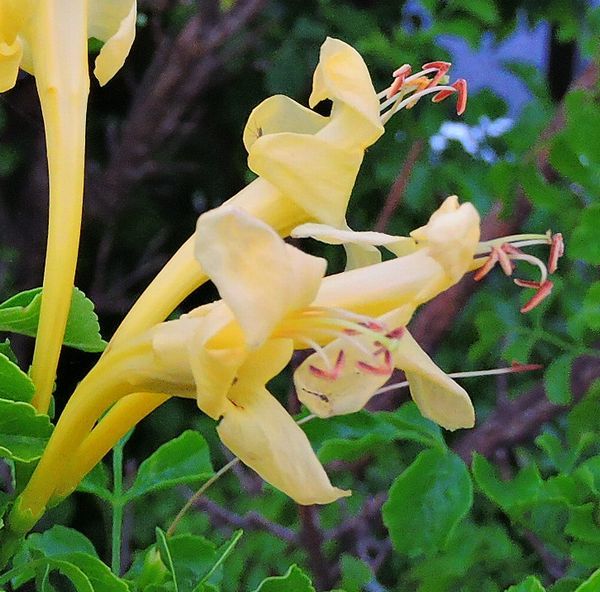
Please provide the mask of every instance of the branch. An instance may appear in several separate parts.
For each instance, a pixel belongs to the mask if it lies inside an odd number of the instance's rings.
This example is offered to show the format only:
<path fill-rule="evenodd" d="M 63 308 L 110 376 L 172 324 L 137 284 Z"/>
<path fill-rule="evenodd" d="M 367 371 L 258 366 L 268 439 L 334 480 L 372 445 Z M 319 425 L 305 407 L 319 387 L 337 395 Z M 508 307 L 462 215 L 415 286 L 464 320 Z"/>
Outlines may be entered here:
<path fill-rule="evenodd" d="M 498 450 L 529 442 L 539 434 L 543 425 L 565 412 L 569 407 L 554 404 L 548 400 L 544 387 L 540 384 L 515 400 L 505 403 L 494 410 L 480 426 L 466 432 L 453 445 L 454 451 L 461 456 L 466 463 L 470 463 L 474 451 L 492 459 Z M 600 379 L 600 357 L 582 356 L 576 359 L 572 367 L 572 378 L 571 383 L 574 402 L 580 401 L 595 380 Z"/>
<path fill-rule="evenodd" d="M 395 213 L 401 202 L 411 177 L 414 167 L 421 155 L 424 149 L 425 143 L 422 139 L 417 139 L 411 146 L 401 170 L 393 184 L 388 194 L 383 207 L 374 225 L 374 230 L 380 232 L 385 232 L 389 225 L 390 221 Z"/>

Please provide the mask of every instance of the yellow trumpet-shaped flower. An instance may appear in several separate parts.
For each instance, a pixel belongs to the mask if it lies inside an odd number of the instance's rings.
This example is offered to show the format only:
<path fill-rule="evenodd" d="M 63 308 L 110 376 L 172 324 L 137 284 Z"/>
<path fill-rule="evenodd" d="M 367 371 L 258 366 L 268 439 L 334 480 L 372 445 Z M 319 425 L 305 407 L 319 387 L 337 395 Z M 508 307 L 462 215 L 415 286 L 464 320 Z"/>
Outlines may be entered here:
<path fill-rule="evenodd" d="M 15 507 L 17 515 L 39 516 L 50 496 L 66 496 L 119 437 L 104 431 L 105 440 L 91 437 L 92 448 L 84 438 L 103 411 L 117 401 L 135 393 L 144 392 L 196 398 L 199 408 L 220 422 L 217 430 L 224 444 L 265 479 L 301 503 L 325 503 L 347 494 L 331 485 L 303 433 L 264 385 L 288 363 L 294 350 L 313 348 L 318 360 L 309 362 L 308 373 L 320 383 L 309 384 L 302 368 L 296 378 L 301 399 L 319 416 L 348 412 L 362 408 L 395 366 L 406 369 L 414 398 L 425 414 L 451 429 L 473 425 L 473 408 L 464 390 L 440 371 L 407 333 L 404 327 L 417 307 L 454 283 L 471 267 L 479 240 L 479 217 L 470 203 L 459 206 L 456 198 L 450 198 L 428 224 L 414 233 L 412 252 L 396 259 L 323 278 L 326 262 L 286 244 L 267 224 L 236 208 L 220 208 L 199 217 L 195 254 L 224 299 L 201 307 L 175 321 L 163 322 L 121 347 L 114 347 L 81 383 L 69 401 L 34 475 Z M 66 470 L 57 467 L 83 441 Z"/>
<path fill-rule="evenodd" d="M 36 389 L 33 404 L 44 413 L 48 407 L 70 304 L 78 249 L 82 205 L 86 111 L 89 88 L 88 59 L 88 37 L 94 37 L 105 42 L 96 61 L 94 73 L 101 84 L 106 83 L 121 67 L 128 53 L 135 34 L 136 0 L 0 0 L 0 93 L 13 87 L 20 67 L 35 76 L 45 126 L 50 188 L 49 227 L 40 319 L 31 373 Z"/>
<path fill-rule="evenodd" d="M 316 221 L 344 229 L 347 204 L 366 149 L 385 132 L 380 117 L 380 103 L 362 57 L 349 44 L 329 37 L 321 47 L 320 58 L 314 74 L 313 89 L 309 102 L 312 107 L 325 98 L 332 101 L 331 115 L 324 117 L 280 94 L 265 100 L 251 112 L 243 134 L 244 145 L 248 151 L 248 165 L 259 177 L 226 202 L 224 206 L 235 206 L 266 222 L 284 236 L 302 222 Z M 128 339 L 166 318 L 179 303 L 208 278 L 194 256 L 194 237 L 190 237 L 156 277 L 130 311 L 113 336 L 112 345 Z"/>

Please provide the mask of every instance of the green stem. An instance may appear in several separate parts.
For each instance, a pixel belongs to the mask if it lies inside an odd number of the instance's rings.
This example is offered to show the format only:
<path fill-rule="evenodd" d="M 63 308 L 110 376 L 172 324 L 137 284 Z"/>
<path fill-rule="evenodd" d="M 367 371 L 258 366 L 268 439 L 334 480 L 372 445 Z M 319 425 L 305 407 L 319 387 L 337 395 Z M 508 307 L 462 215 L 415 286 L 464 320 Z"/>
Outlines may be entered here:
<path fill-rule="evenodd" d="M 123 497 L 123 476 L 122 472 L 123 466 L 123 448 L 128 437 L 126 436 L 119 440 L 113 450 L 113 476 L 112 527 L 112 554 L 111 567 L 114 574 L 119 577 L 121 570 L 121 553 L 123 512 L 125 503 Z"/>

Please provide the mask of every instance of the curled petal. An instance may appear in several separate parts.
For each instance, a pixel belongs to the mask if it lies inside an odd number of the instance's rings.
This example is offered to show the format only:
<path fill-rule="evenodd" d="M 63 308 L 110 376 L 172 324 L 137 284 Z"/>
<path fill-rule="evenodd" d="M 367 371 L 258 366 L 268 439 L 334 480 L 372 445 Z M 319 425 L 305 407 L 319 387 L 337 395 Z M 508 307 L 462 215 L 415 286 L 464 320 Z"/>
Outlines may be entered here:
<path fill-rule="evenodd" d="M 345 213 L 349 199 L 363 156 L 361 151 L 347 151 L 327 142 L 316 136 L 288 133 L 279 133 L 258 138 L 252 145 L 247 163 L 253 171 L 268 181 L 307 212 L 313 219 L 339 228 L 345 224 Z"/>
<path fill-rule="evenodd" d="M 254 142 L 262 136 L 285 132 L 314 135 L 328 123 L 329 119 L 320 115 L 313 111 L 306 108 L 284 95 L 275 95 L 265 100 L 253 109 L 249 117 L 243 133 L 243 141 L 247 151 L 249 152 Z"/>
<path fill-rule="evenodd" d="M 0 92 L 4 92 L 12 88 L 15 84 L 18 73 L 19 66 L 22 60 L 23 48 L 20 40 L 17 38 L 10 44 L 0 40 Z"/>
<path fill-rule="evenodd" d="M 259 388 L 240 400 L 234 399 L 216 430 L 225 446 L 245 464 L 254 470 L 264 479 L 299 503 L 304 505 L 329 503 L 343 497 L 350 495 L 350 491 L 345 491 L 332 486 L 322 466 L 315 455 L 305 434 L 296 424 L 281 405 L 263 388 Z"/>
<path fill-rule="evenodd" d="M 250 347 L 255 348 L 265 341 L 282 318 L 292 311 L 308 306 L 314 299 L 325 271 L 326 261 L 306 254 L 285 243 L 268 225 L 237 208 L 221 207 L 203 215 L 198 219 L 195 254 L 198 260 L 219 291 L 223 299 L 232 311 L 242 328 Z"/>
<path fill-rule="evenodd" d="M 333 119 L 336 115 L 340 103 L 349 111 L 354 124 L 352 128 L 353 140 L 360 148 L 364 149 L 374 143 L 384 133 L 379 114 L 379 103 L 367 68 L 360 54 L 349 45 L 337 39 L 327 38 L 321 47 L 320 54 L 320 59 L 313 77 L 313 88 L 309 101 L 311 108 L 324 99 L 331 99 L 334 104 Z"/>
<path fill-rule="evenodd" d="M 106 84 L 122 66 L 132 46 L 135 36 L 135 29 L 137 12 L 136 7 L 136 0 L 89 0 L 88 23 L 88 35 L 105 42 L 95 62 L 94 74 L 102 86 Z"/>
<path fill-rule="evenodd" d="M 472 427 L 475 420 L 473 405 L 466 391 L 444 373 L 421 348 L 407 331 L 399 341 L 398 347 L 392 351 L 395 365 L 404 371 L 409 384 L 411 395 L 423 415 L 449 430 Z"/>

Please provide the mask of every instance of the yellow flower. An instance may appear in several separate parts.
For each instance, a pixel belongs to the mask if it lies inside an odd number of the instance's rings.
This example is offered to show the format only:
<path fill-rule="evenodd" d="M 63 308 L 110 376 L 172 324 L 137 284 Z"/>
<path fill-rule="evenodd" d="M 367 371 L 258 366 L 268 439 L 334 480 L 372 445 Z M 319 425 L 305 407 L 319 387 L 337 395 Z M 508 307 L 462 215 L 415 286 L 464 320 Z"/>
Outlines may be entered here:
<path fill-rule="evenodd" d="M 45 126 L 50 187 L 49 229 L 40 320 L 31 372 L 37 390 L 33 402 L 42 413 L 47 411 L 69 310 L 78 249 L 82 204 L 86 111 L 89 86 L 87 39 L 93 36 L 105 42 L 97 58 L 94 72 L 101 84 L 106 83 L 121 67 L 128 53 L 135 34 L 136 0 L 82 0 L 75 2 L 64 0 L 0 0 L 0 92 L 8 90 L 14 85 L 20 67 L 35 76 Z"/>
<path fill-rule="evenodd" d="M 52 492 L 58 498 L 65 496 L 113 444 L 118 435 L 103 431 L 104 441 L 91 435 L 74 455 L 65 475 L 53 470 L 67 450 L 82 439 L 105 408 L 135 392 L 162 393 L 196 399 L 200 409 L 220 422 L 217 429 L 224 444 L 265 479 L 301 503 L 326 503 L 348 493 L 332 487 L 302 431 L 264 386 L 287 365 L 295 349 L 315 348 L 317 361 L 309 360 L 296 374 L 299 395 L 310 410 L 322 416 L 351 412 L 361 408 L 397 366 L 406 370 L 413 396 L 424 414 L 451 429 L 472 426 L 474 417 L 471 403 L 464 390 L 440 371 L 403 328 L 418 305 L 454 284 L 472 265 L 479 238 L 479 217 L 470 203 L 459 206 L 456 198 L 449 198 L 426 226 L 414 232 L 410 255 L 324 278 L 325 262 L 284 243 L 269 226 L 236 208 L 220 208 L 199 217 L 195 254 L 224 299 L 201 307 L 175 321 L 162 323 L 127 344 L 111 350 L 82 382 L 67 404 L 49 447 L 20 502 L 38 515 Z"/>
<path fill-rule="evenodd" d="M 251 112 L 242 138 L 248 153 L 248 167 L 260 176 L 223 205 L 234 206 L 269 224 L 284 237 L 296 226 L 305 222 L 316 221 L 340 228 L 346 228 L 345 217 L 348 201 L 366 149 L 385 132 L 380 119 L 380 103 L 362 57 L 349 44 L 328 37 L 321 47 L 319 62 L 314 73 L 313 89 L 309 102 L 312 107 L 325 98 L 333 102 L 330 116 L 324 117 L 282 95 L 276 95 L 265 100 Z M 194 237 L 190 237 L 153 281 L 130 311 L 113 336 L 112 345 L 125 341 L 163 320 L 194 290 L 207 280 L 207 276 L 194 257 Z M 351 258 L 362 261 L 361 250 L 351 248 Z"/>

